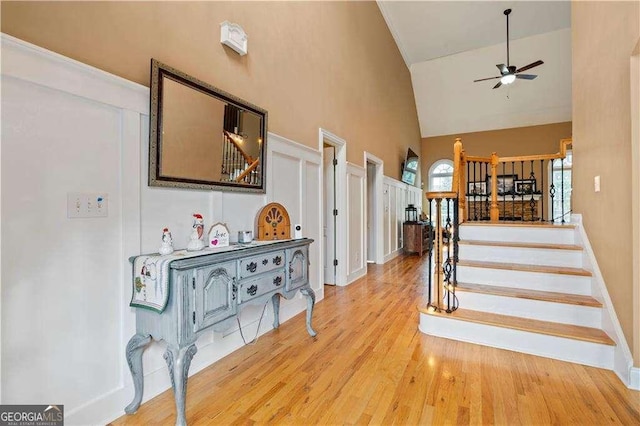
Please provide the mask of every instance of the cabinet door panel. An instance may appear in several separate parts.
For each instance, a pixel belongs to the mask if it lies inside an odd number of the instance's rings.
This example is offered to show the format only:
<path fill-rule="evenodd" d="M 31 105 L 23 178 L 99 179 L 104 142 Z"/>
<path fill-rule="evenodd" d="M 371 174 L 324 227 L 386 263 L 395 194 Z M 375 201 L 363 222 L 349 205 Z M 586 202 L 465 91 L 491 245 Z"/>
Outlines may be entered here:
<path fill-rule="evenodd" d="M 301 286 L 308 281 L 308 249 L 306 246 L 301 248 L 290 250 L 288 258 L 289 260 L 288 271 L 287 290 L 291 290 Z"/>
<path fill-rule="evenodd" d="M 237 310 L 237 289 L 235 286 L 236 262 L 229 262 L 223 264 L 213 265 L 209 267 L 200 268 L 195 271 L 195 321 L 194 330 L 197 332 L 227 318 L 236 314 Z"/>

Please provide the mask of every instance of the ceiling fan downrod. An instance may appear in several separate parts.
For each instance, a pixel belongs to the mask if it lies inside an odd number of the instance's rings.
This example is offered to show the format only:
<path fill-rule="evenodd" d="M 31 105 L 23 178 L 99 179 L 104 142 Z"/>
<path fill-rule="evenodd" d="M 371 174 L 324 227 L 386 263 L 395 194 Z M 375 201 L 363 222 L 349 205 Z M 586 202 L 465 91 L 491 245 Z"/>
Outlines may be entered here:
<path fill-rule="evenodd" d="M 504 11 L 504 15 L 506 15 L 507 36 L 507 67 L 511 66 L 510 65 L 509 50 L 509 14 L 510 14 L 512 10 L 511 9 L 507 9 Z"/>

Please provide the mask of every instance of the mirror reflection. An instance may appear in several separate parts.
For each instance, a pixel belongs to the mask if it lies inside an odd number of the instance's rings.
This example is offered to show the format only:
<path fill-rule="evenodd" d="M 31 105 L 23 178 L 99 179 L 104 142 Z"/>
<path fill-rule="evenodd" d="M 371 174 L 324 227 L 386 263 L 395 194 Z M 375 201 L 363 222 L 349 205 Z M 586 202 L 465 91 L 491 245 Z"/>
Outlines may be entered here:
<path fill-rule="evenodd" d="M 260 108 L 152 59 L 152 100 L 150 146 L 150 185 L 219 190 L 264 192 L 266 112 Z"/>

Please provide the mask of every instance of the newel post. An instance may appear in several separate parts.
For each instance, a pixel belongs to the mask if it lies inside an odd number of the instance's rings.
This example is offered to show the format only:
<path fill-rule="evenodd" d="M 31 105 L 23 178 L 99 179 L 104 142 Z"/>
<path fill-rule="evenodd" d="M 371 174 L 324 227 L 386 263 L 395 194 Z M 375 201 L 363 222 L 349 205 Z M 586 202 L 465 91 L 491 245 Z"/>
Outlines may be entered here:
<path fill-rule="evenodd" d="M 497 200 L 498 192 L 497 172 L 498 160 L 498 156 L 494 151 L 491 155 L 491 197 L 490 220 L 493 222 L 497 222 L 499 219 L 499 212 Z"/>
<path fill-rule="evenodd" d="M 466 199 L 465 195 L 466 193 L 466 179 L 464 171 L 465 167 L 464 152 L 461 138 L 456 138 L 454 145 L 454 165 L 453 184 L 452 191 L 458 193 L 458 206 L 459 214 L 458 216 L 461 223 L 465 217 Z"/>

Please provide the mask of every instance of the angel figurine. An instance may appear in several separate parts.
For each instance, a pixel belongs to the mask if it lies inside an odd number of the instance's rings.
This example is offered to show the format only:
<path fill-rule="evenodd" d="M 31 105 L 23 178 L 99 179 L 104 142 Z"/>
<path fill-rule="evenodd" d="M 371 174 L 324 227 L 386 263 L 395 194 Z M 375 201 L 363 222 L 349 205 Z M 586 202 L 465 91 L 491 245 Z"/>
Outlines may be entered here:
<path fill-rule="evenodd" d="M 193 224 L 193 230 L 190 236 L 190 240 L 187 247 L 187 251 L 198 251 L 203 249 L 205 245 L 204 241 L 202 240 L 204 225 L 203 216 L 197 213 L 192 215 L 194 219 Z"/>
<path fill-rule="evenodd" d="M 163 230 L 161 247 L 159 249 L 159 254 L 163 255 L 167 255 L 173 253 L 174 249 L 173 246 L 173 242 L 171 232 L 167 229 L 169 228 L 164 228 Z"/>

